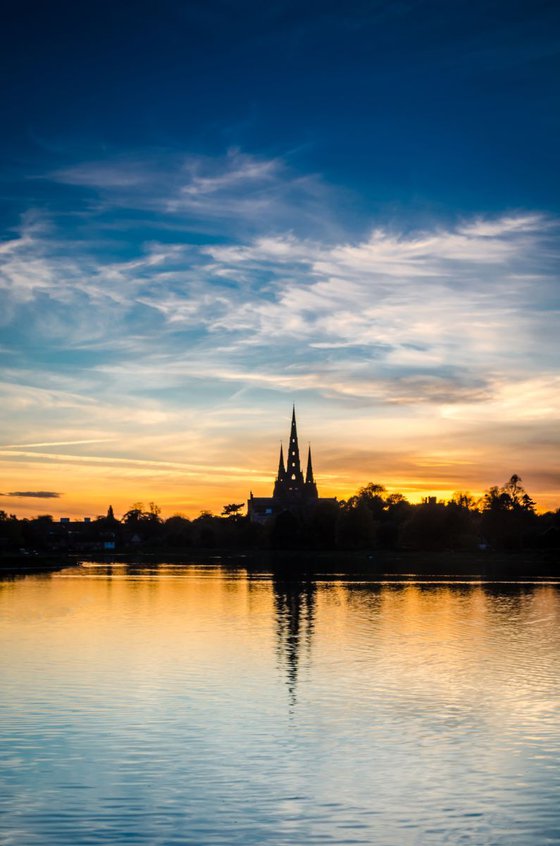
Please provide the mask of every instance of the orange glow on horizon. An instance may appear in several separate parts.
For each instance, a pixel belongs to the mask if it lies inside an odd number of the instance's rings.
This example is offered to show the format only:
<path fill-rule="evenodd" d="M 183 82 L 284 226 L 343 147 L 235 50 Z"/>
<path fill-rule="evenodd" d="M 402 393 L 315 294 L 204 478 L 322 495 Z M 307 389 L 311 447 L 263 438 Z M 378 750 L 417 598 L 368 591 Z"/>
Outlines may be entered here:
<path fill-rule="evenodd" d="M 277 469 L 280 438 L 288 436 L 291 407 L 283 404 L 283 413 L 278 416 L 262 408 L 220 410 L 219 415 L 189 415 L 183 430 L 163 430 L 157 425 L 145 432 L 131 426 L 118 438 L 109 429 L 65 430 L 50 441 L 40 437 L 39 422 L 25 442 L 0 444 L 2 468 L 2 492 L 0 508 L 21 518 L 43 514 L 77 519 L 105 515 L 110 504 L 119 517 L 136 502 L 156 502 L 165 518 L 178 513 L 194 519 L 203 509 L 219 514 L 226 503 L 246 503 L 251 491 L 257 496 L 271 496 Z M 467 491 L 477 500 L 492 485 L 503 485 L 514 472 L 519 475 L 540 512 L 560 508 L 560 493 L 554 485 L 556 471 L 546 442 L 520 452 L 517 443 L 503 434 L 471 429 L 456 409 L 452 418 L 443 406 L 438 417 L 421 409 L 413 419 L 397 409 L 378 417 L 362 412 L 351 415 L 348 409 L 338 408 L 328 411 L 310 403 L 297 411 L 300 454 L 304 467 L 308 437 L 312 438 L 313 466 L 320 496 L 346 499 L 371 482 L 383 484 L 389 493 L 401 493 L 413 504 L 430 495 L 448 501 L 456 491 Z M 53 491 L 61 495 L 50 499 L 8 496 L 17 491 Z"/>
<path fill-rule="evenodd" d="M 222 479 L 213 483 L 203 480 L 184 480 L 157 475 L 140 474 L 133 480 L 121 477 L 110 468 L 100 467 L 73 476 L 55 467 L 48 472 L 43 471 L 41 488 L 47 490 L 63 489 L 59 498 L 26 498 L 3 496 L 0 500 L 0 508 L 21 518 L 49 514 L 55 518 L 68 517 L 75 519 L 103 516 L 111 504 L 117 517 L 122 516 L 135 502 L 143 502 L 146 506 L 153 501 L 160 507 L 164 519 L 178 513 L 191 519 L 197 517 L 203 509 L 219 515 L 225 503 L 246 503 L 251 490 L 255 496 L 271 496 L 274 482 L 274 472 L 267 478 L 256 474 L 233 480 Z M 388 494 L 401 493 L 413 504 L 420 503 L 425 497 L 432 496 L 440 500 L 449 500 L 458 491 L 468 491 L 477 501 L 492 484 L 503 484 L 507 478 L 497 481 L 481 481 L 477 486 L 461 484 L 458 472 L 456 484 L 443 484 L 436 478 L 432 484 L 424 478 L 390 481 L 370 475 L 349 480 L 349 474 L 341 471 L 340 480 L 332 477 L 322 480 L 319 473 L 316 477 L 320 496 L 346 500 L 371 481 L 383 484 Z M 538 496 L 528 482 L 525 487 L 537 502 L 537 511 L 541 513 L 559 508 L 559 497 L 555 491 L 540 491 Z M 4 487 L 13 491 L 22 488 L 21 480 L 17 485 L 17 478 L 5 475 Z"/>

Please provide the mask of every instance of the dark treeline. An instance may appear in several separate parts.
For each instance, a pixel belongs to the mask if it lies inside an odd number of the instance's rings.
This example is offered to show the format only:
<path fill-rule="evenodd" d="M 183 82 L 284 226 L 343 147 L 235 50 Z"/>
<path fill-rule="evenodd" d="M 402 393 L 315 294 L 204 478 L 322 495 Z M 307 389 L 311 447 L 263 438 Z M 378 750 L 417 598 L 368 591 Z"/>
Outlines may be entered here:
<path fill-rule="evenodd" d="M 22 554 L 115 552 L 210 549 L 418 550 L 495 550 L 501 552 L 560 548 L 560 510 L 537 515 L 534 502 L 524 489 L 520 478 L 514 475 L 503 487 L 491 487 L 478 502 L 469 493 L 456 493 L 450 501 L 437 501 L 431 496 L 419 504 L 411 504 L 401 493 L 388 494 L 384 486 L 371 483 L 345 501 L 324 501 L 301 513 L 286 510 L 264 524 L 251 522 L 242 514 L 243 504 L 226 504 L 220 516 L 205 511 L 192 520 L 180 515 L 162 519 L 159 508 L 152 502 L 148 508 L 137 502 L 119 521 L 110 506 L 106 516 L 89 521 L 55 521 L 47 515 L 21 520 L 0 510 L 0 554 Z"/>

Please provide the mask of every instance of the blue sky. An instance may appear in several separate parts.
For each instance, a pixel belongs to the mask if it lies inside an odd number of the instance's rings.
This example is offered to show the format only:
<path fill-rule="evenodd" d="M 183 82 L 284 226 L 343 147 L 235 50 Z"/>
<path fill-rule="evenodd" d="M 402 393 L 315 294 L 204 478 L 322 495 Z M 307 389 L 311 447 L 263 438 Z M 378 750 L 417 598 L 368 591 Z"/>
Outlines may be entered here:
<path fill-rule="evenodd" d="M 60 491 L 59 513 L 95 513 L 109 495 L 123 509 L 135 499 L 159 499 L 166 511 L 193 512 L 270 489 L 279 437 L 286 437 L 292 400 L 299 406 L 301 436 L 313 440 L 322 492 L 344 495 L 371 479 L 418 496 L 467 488 L 477 492 L 518 472 L 543 506 L 558 505 L 558 295 L 560 7 L 552 2 L 409 2 L 303 3 L 21 3 L 7 11 L 1 38 L 4 80 L 0 220 L 2 401 L 2 491 Z M 6 496 L 4 508 L 37 511 L 37 500 Z"/>

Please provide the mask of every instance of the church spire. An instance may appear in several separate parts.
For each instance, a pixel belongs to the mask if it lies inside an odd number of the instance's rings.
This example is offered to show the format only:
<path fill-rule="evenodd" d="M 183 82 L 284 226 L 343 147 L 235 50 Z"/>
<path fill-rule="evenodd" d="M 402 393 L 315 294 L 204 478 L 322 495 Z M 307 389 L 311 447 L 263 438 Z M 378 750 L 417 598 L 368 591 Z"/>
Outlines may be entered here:
<path fill-rule="evenodd" d="M 283 446 L 281 442 L 280 453 L 279 464 L 277 480 L 282 481 L 285 477 L 286 473 L 285 469 L 283 451 Z"/>
<path fill-rule="evenodd" d="M 311 448 L 309 444 L 308 453 L 307 465 L 306 478 L 306 484 L 314 484 L 312 464 Z"/>
<path fill-rule="evenodd" d="M 295 404 L 293 410 L 292 417 L 290 438 L 288 452 L 286 473 L 288 480 L 291 485 L 295 482 L 295 486 L 303 484 L 303 476 L 300 465 L 300 461 L 295 410 Z"/>
<path fill-rule="evenodd" d="M 314 499 L 318 499 L 318 493 L 316 484 L 313 475 L 312 461 L 311 454 L 311 448 L 309 445 L 308 452 L 307 467 L 305 483 L 306 494 L 308 498 Z"/>

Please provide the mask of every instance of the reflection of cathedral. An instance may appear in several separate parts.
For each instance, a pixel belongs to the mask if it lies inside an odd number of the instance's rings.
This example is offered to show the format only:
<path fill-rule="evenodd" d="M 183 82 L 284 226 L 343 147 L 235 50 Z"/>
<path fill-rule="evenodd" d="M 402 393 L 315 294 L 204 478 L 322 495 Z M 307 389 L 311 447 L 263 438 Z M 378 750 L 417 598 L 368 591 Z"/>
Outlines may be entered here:
<path fill-rule="evenodd" d="M 313 474 L 310 446 L 308 451 L 307 464 L 305 479 L 301 469 L 295 412 L 294 406 L 292 417 L 290 436 L 286 462 L 285 464 L 283 448 L 281 445 L 278 472 L 272 497 L 254 497 L 251 492 L 248 504 L 248 515 L 251 521 L 264 523 L 280 513 L 288 511 L 299 515 L 313 508 L 317 503 L 335 501 L 331 499 L 319 499 L 318 493 Z"/>
<path fill-rule="evenodd" d="M 274 578 L 274 593 L 276 612 L 278 657 L 286 672 L 286 678 L 291 704 L 294 705 L 296 701 L 296 686 L 303 650 L 308 662 L 309 661 L 314 622 L 315 600 L 315 583 L 309 579 L 301 579 L 291 576 L 284 577 L 277 573 Z"/>

